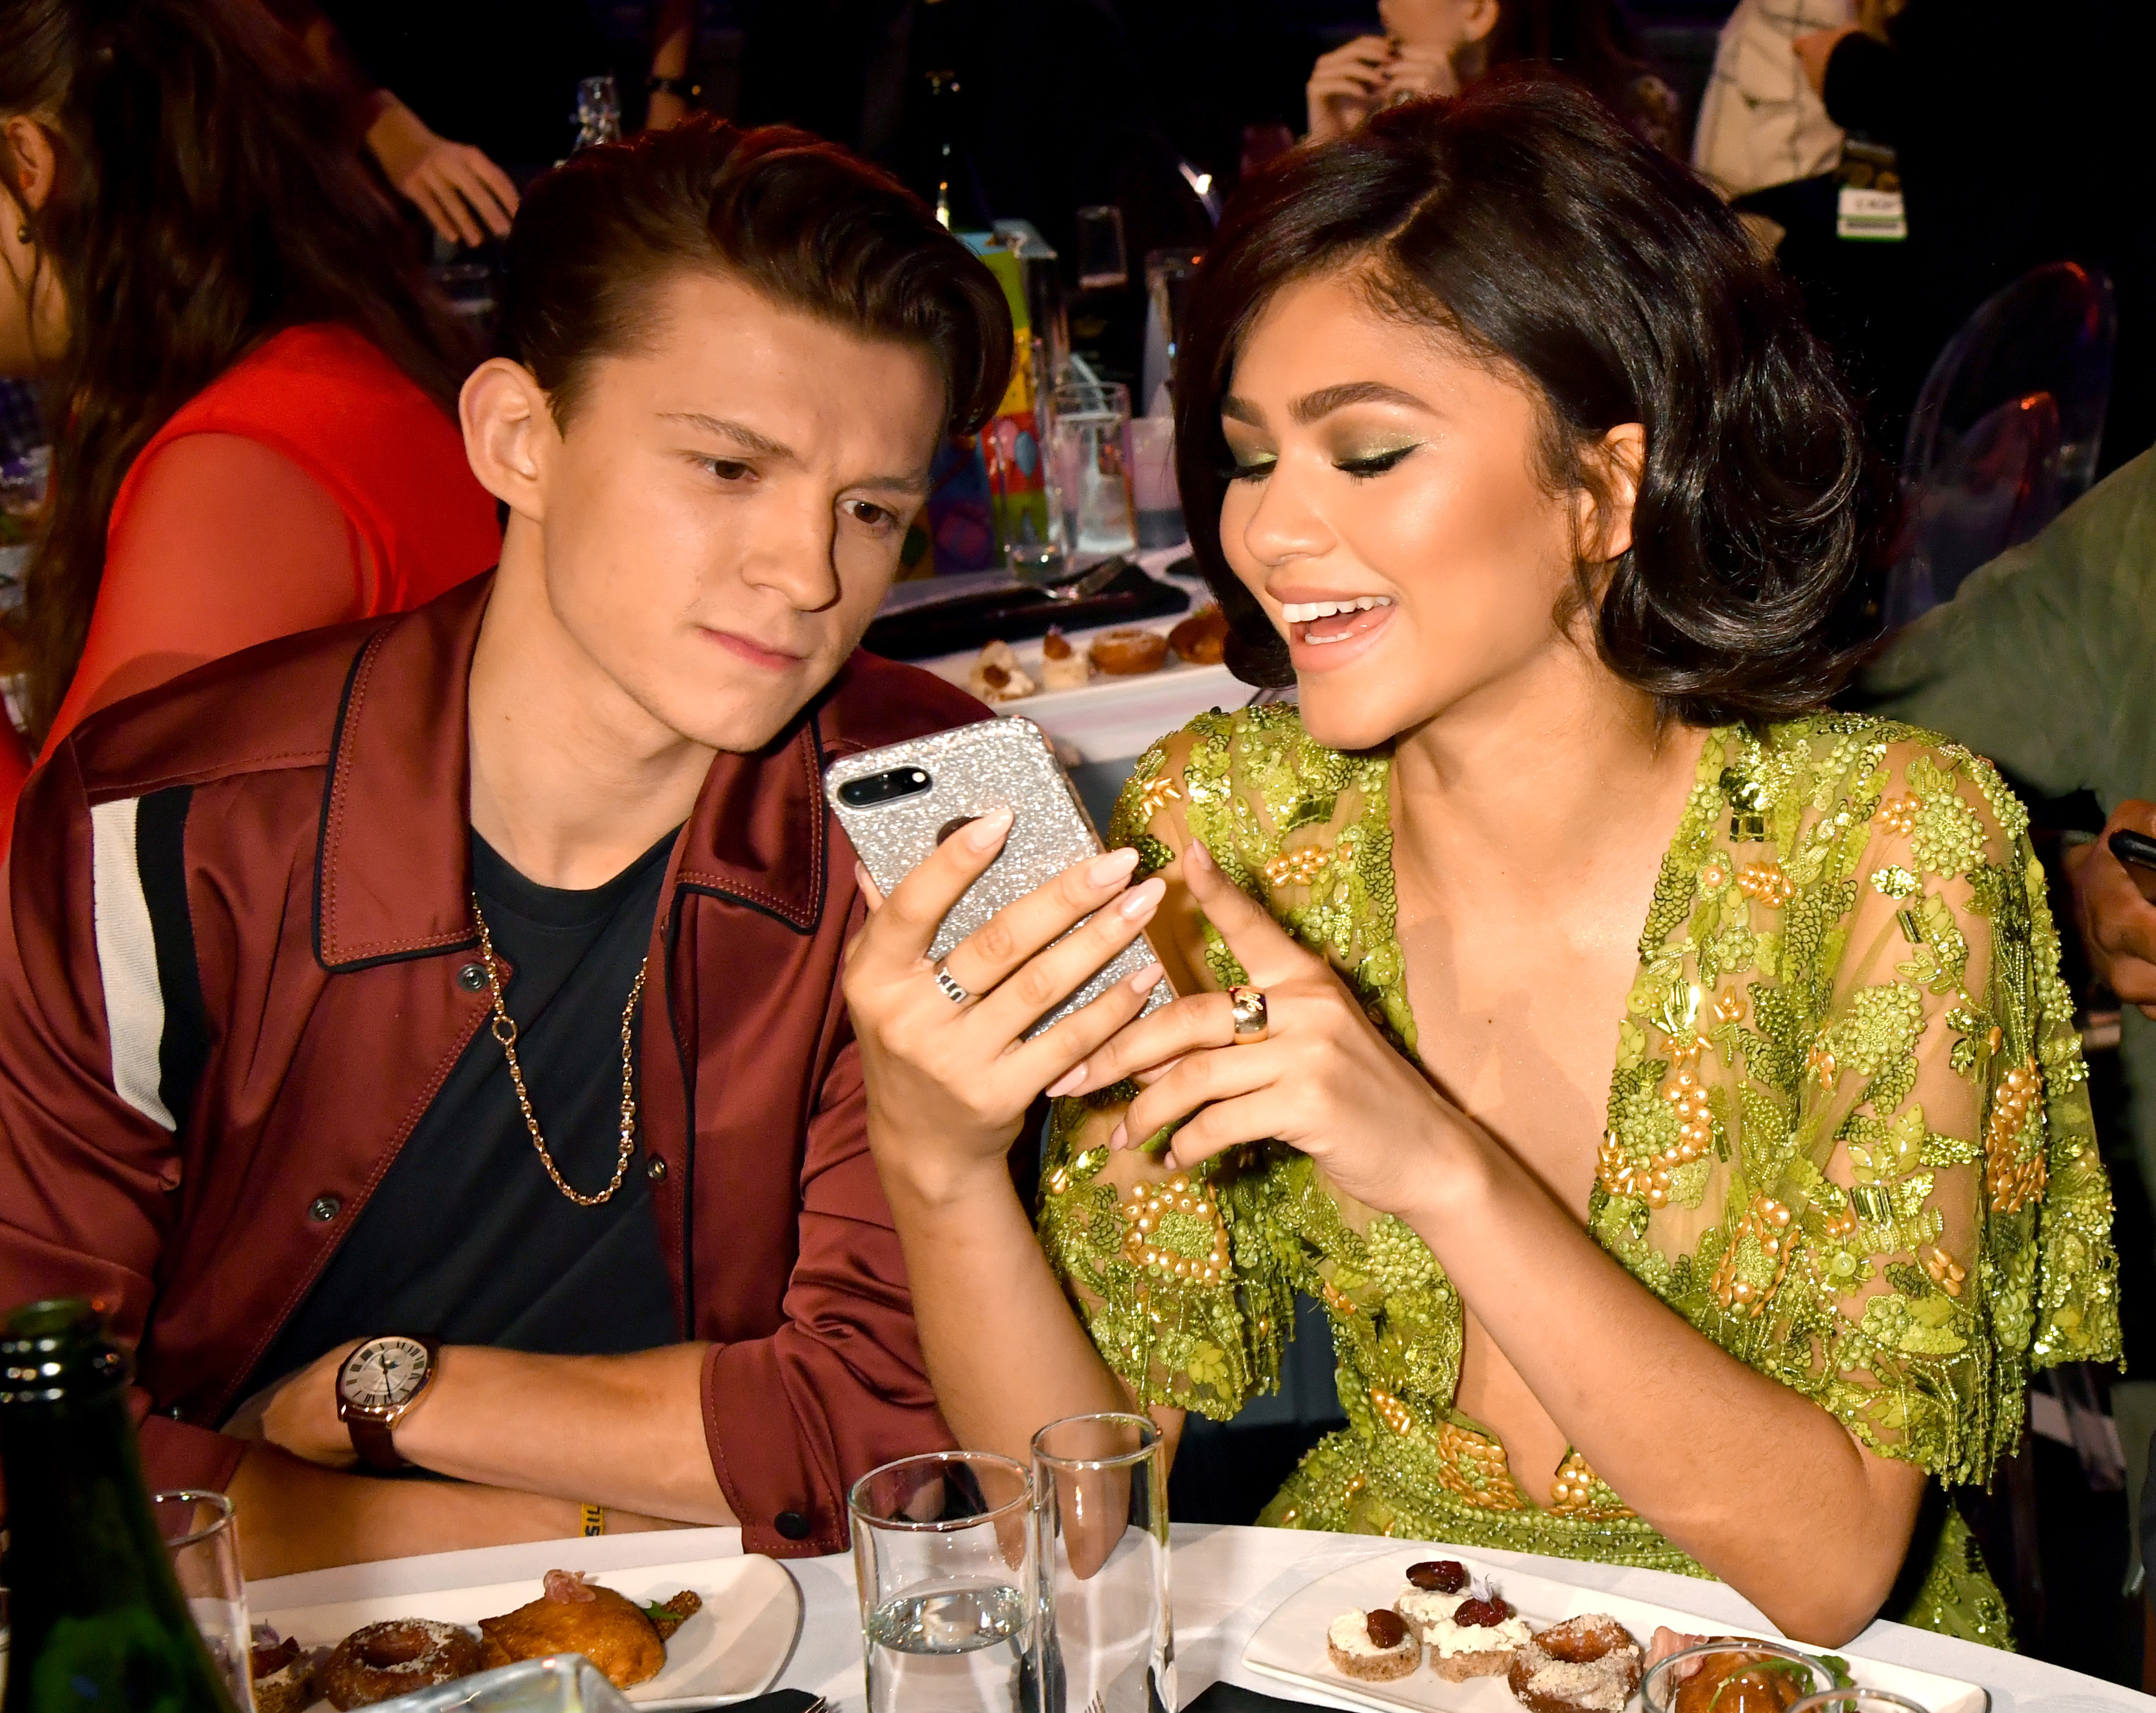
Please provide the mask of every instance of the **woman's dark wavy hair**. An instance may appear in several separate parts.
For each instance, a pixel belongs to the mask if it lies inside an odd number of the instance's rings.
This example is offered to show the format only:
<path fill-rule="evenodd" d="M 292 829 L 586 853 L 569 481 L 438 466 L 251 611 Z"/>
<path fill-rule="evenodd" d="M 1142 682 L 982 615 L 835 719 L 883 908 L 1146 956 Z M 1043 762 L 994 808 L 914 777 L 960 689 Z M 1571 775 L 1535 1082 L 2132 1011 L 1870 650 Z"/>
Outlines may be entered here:
<path fill-rule="evenodd" d="M 53 192 L 41 208 L 23 210 L 42 270 L 50 268 L 64 299 L 68 344 L 41 379 L 56 419 L 50 504 L 28 570 L 25 615 L 32 728 L 47 728 L 76 670 L 101 579 L 110 512 L 124 476 L 145 445 L 179 407 L 272 333 L 307 322 L 342 322 L 370 340 L 449 413 L 474 353 L 448 306 L 429 288 L 416 244 L 339 131 L 336 105 L 315 86 L 300 45 L 254 0 L 0 0 L 0 114 L 34 116 L 52 134 L 57 167 Z M 0 144 L 0 163 L 13 181 L 15 163 Z"/>
<path fill-rule="evenodd" d="M 1241 341 L 1274 296 L 1293 281 L 1353 271 L 1363 277 L 1372 305 L 1409 329 L 1440 329 L 1480 358 L 1515 373 L 1542 396 L 1541 477 L 1553 493 L 1601 491 L 1594 446 L 1612 426 L 1640 422 L 1646 438 L 1628 552 L 1608 563 L 1583 562 L 1558 622 L 1592 610 L 1599 656 L 1619 677 L 1653 696 L 1665 717 L 1694 724 L 1774 719 L 1820 705 L 1844 682 L 1866 639 L 1861 583 L 1876 481 L 1854 404 L 1790 291 L 1722 203 L 1686 170 L 1640 141 L 1576 86 L 1541 80 L 1392 109 L 1345 140 L 1291 152 L 1240 187 L 1194 286 L 1177 394 L 1178 463 L 1196 558 L 1230 618 L 1229 664 L 1245 682 L 1274 687 L 1293 682 L 1285 644 L 1224 560 L 1218 524 L 1229 460 L 1219 414 Z"/>
<path fill-rule="evenodd" d="M 581 152 L 535 184 L 521 207 L 509 242 L 498 337 L 502 351 L 532 370 L 558 427 L 567 427 L 595 359 L 642 348 L 654 327 L 653 292 L 664 277 L 685 267 L 721 271 L 776 302 L 860 333 L 914 345 L 932 354 L 946 382 L 949 426 L 970 434 L 993 413 L 1006 388 L 1014 351 L 1011 310 L 994 276 L 914 195 L 883 172 L 804 131 L 778 126 L 747 130 L 702 115 L 666 131 Z"/>

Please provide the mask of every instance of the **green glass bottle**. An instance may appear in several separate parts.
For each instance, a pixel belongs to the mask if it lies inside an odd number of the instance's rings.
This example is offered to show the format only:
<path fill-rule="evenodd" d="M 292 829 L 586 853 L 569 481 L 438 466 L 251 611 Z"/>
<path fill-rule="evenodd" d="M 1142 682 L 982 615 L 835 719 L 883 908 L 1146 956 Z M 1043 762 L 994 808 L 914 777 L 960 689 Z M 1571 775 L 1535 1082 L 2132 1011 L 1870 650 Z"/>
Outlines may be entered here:
<path fill-rule="evenodd" d="M 9 1545 L 5 1569 L 11 1631 L 3 1713 L 238 1713 L 191 1616 L 150 1507 L 126 1396 L 131 1364 L 90 1302 L 65 1299 L 29 1304 L 8 1314 L 0 1344 L 0 1469 L 4 1469 Z"/>

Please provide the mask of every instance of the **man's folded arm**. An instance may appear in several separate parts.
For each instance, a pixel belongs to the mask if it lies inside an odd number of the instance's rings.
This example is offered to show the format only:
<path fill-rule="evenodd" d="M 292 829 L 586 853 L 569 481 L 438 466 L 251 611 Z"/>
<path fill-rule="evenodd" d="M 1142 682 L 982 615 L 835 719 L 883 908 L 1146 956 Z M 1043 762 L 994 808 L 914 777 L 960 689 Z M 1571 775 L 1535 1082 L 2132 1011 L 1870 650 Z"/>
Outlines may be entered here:
<path fill-rule="evenodd" d="M 80 1294 L 102 1304 L 118 1337 L 131 1345 L 142 1339 L 182 1179 L 174 1116 L 163 1108 L 154 1028 L 143 1007 L 156 989 L 155 957 L 135 875 L 135 804 L 113 805 L 94 822 L 69 743 L 31 778 L 20 805 L 0 924 L 0 1310 L 33 1299 Z M 210 1431 L 149 1414 L 155 1401 L 138 1385 L 131 1396 L 151 1485 L 223 1487 L 244 1447 Z M 117 1052 L 107 1016 L 121 1018 Z M 95 887 L 105 888 L 102 935 Z"/>

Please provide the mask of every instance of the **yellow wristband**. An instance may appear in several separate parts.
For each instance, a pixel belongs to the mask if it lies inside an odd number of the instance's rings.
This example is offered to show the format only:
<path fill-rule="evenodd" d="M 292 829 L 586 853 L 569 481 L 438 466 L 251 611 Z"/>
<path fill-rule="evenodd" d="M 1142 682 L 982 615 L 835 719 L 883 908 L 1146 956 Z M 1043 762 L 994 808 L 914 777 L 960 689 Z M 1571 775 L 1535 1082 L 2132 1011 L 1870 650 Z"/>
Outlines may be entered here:
<path fill-rule="evenodd" d="M 606 1533 L 604 1508 L 595 1504 L 585 1503 L 581 1507 L 581 1535 L 586 1537 L 601 1536 Z"/>

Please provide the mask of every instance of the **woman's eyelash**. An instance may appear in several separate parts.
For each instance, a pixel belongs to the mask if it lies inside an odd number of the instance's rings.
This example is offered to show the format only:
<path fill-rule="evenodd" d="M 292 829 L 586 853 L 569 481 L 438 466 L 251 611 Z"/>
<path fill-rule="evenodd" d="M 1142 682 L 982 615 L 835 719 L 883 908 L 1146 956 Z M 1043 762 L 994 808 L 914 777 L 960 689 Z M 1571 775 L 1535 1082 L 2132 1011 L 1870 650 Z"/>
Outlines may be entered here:
<path fill-rule="evenodd" d="M 1381 475 L 1397 466 L 1409 454 L 1417 449 L 1413 444 L 1362 457 L 1336 460 L 1335 468 L 1354 477 L 1361 478 Z"/>
<path fill-rule="evenodd" d="M 1219 466 L 1219 476 L 1225 481 L 1247 481 L 1261 479 L 1271 472 L 1276 460 L 1268 459 L 1245 463 L 1229 461 Z"/>

